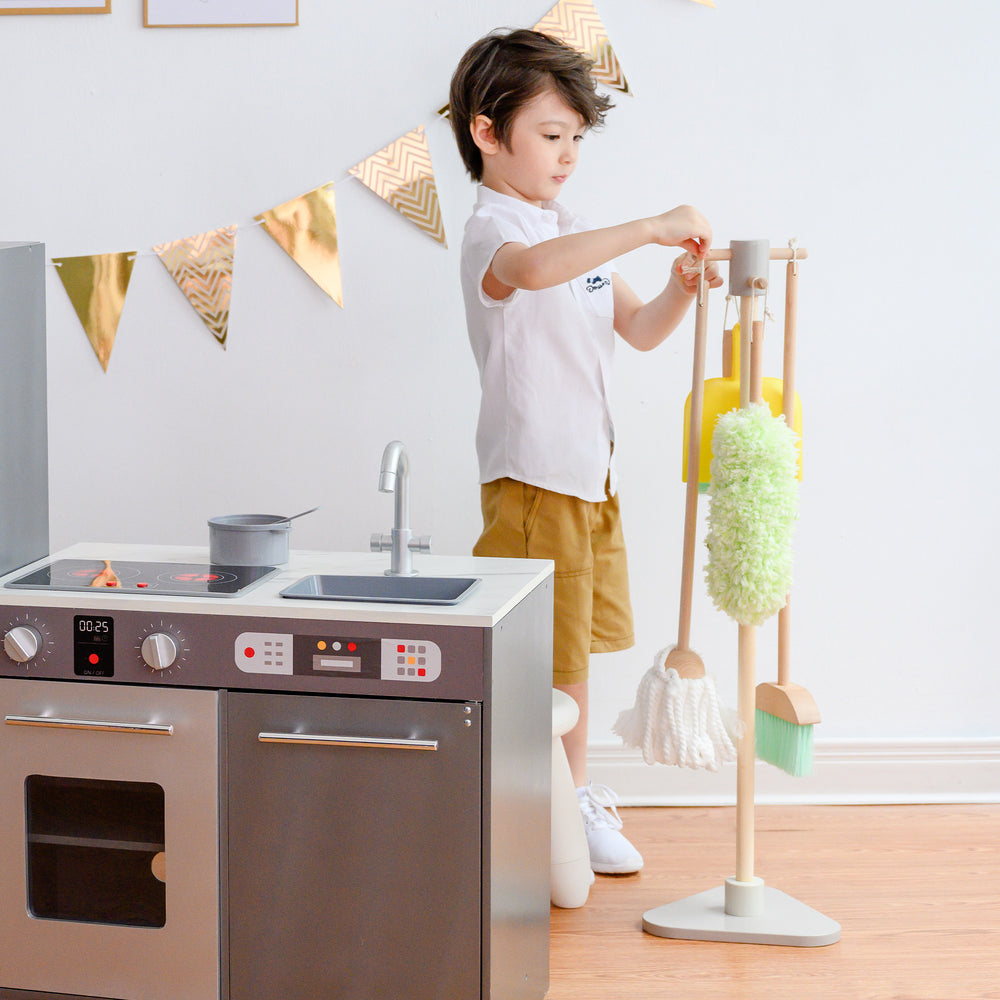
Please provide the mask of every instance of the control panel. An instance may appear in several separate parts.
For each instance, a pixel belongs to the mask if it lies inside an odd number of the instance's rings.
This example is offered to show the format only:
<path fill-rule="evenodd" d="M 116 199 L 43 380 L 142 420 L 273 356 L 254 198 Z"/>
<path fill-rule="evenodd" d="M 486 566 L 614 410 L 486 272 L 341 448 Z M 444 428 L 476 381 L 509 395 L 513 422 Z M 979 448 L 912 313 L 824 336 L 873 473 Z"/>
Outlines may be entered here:
<path fill-rule="evenodd" d="M 235 663 L 242 672 L 252 674 L 335 676 L 397 681 L 432 682 L 441 675 L 441 650 L 433 641 L 404 638 L 368 638 L 341 635 L 244 632 L 236 638 L 234 646 Z"/>
<path fill-rule="evenodd" d="M 256 617 L 222 614 L 151 614 L 142 610 L 122 609 L 113 613 L 85 607 L 49 608 L 0 606 L 0 676 L 115 683 L 338 693 L 399 697 L 419 696 L 420 688 L 437 698 L 479 700 L 484 686 L 483 638 L 478 630 L 432 625 Z"/>

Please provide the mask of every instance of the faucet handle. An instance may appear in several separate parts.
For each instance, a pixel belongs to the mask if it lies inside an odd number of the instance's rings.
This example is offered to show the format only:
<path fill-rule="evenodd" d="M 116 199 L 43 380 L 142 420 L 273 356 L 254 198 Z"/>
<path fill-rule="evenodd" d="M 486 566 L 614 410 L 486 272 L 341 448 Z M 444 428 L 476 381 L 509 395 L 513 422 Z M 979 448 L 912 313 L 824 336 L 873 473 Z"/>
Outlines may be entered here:
<path fill-rule="evenodd" d="M 425 553 L 430 553 L 431 549 L 431 535 L 424 535 L 409 539 L 408 547 L 411 551 Z"/>
<path fill-rule="evenodd" d="M 392 547 L 392 538 L 391 534 L 376 533 L 372 533 L 370 537 L 370 551 L 377 552 L 391 551 Z"/>

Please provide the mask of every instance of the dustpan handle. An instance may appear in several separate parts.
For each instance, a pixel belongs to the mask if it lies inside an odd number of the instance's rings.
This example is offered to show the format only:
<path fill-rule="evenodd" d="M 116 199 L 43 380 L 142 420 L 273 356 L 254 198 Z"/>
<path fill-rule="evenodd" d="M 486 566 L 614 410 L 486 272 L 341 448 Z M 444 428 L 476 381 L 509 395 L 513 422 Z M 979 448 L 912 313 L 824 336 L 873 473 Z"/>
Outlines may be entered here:
<path fill-rule="evenodd" d="M 699 482 L 700 476 L 705 364 L 708 320 L 708 286 L 704 276 L 704 262 L 702 262 L 698 282 L 692 372 L 691 404 L 689 413 L 687 481 L 682 561 L 681 590 L 677 649 L 684 651 L 690 650 L 690 639 Z"/>

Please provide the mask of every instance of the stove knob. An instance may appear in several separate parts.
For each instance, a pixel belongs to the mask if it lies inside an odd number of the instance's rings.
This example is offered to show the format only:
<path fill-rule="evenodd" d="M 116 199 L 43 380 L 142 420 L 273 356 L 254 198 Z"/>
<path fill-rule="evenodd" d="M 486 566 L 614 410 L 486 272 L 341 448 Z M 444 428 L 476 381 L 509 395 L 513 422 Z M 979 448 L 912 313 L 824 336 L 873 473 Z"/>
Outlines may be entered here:
<path fill-rule="evenodd" d="M 5 635 L 3 643 L 4 650 L 11 659 L 18 663 L 26 663 L 36 656 L 41 646 L 41 636 L 33 627 L 26 626 L 15 626 Z"/>
<path fill-rule="evenodd" d="M 175 661 L 177 657 L 177 645 L 173 637 L 164 633 L 152 633 L 143 640 L 141 648 L 141 654 L 145 663 L 154 670 L 159 671 L 169 668 Z"/>

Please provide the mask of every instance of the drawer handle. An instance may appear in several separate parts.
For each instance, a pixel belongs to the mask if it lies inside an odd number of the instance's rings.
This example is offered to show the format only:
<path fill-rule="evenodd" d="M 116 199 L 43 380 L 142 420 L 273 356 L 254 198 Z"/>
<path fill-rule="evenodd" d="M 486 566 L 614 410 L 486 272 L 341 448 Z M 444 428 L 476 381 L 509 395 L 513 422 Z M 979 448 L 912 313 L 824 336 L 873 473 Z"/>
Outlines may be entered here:
<path fill-rule="evenodd" d="M 126 733 L 167 736 L 173 735 L 173 726 L 138 723 L 110 722 L 101 722 L 43 717 L 17 716 L 5 716 L 6 725 L 26 726 L 67 730 Z"/>
<path fill-rule="evenodd" d="M 342 736 L 260 732 L 257 737 L 260 742 L 299 745 L 317 745 L 337 747 L 347 747 L 426 751 L 438 751 L 438 740 L 426 740 L 379 738 Z"/>

